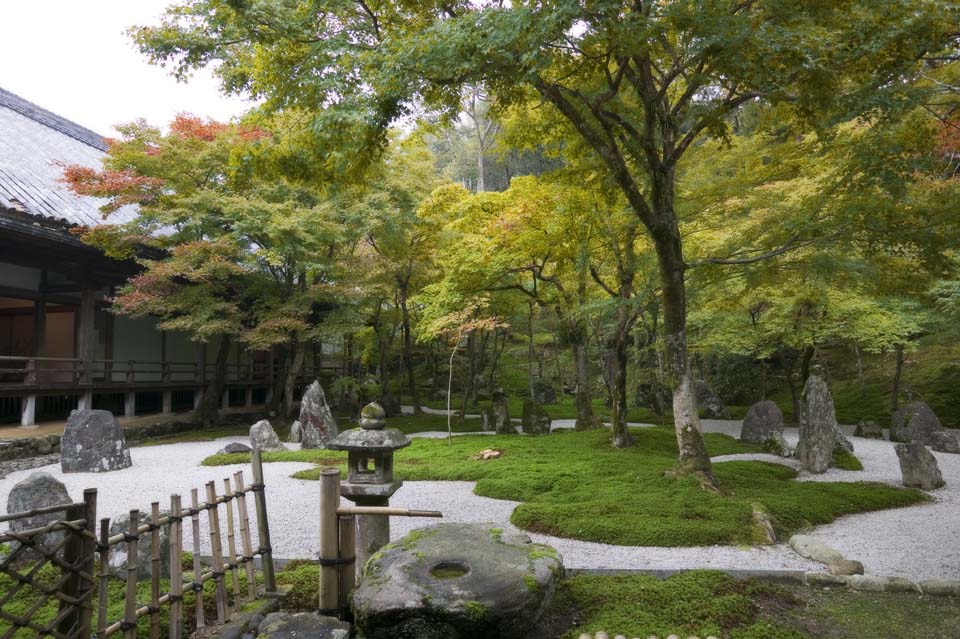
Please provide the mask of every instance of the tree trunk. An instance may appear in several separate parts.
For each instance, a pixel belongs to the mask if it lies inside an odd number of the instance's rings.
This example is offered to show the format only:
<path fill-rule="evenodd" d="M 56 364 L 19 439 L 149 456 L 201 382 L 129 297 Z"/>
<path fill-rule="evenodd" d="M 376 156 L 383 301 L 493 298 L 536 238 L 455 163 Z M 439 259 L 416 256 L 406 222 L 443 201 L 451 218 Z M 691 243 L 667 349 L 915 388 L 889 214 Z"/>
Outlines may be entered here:
<path fill-rule="evenodd" d="M 589 366 L 586 345 L 582 339 L 573 340 L 572 346 L 575 378 L 575 402 L 577 414 L 575 429 L 579 431 L 594 429 L 599 427 L 600 423 L 593 411 L 589 375 Z"/>
<path fill-rule="evenodd" d="M 861 393 L 864 389 L 865 385 L 865 378 L 862 357 L 862 355 L 858 345 L 854 344 L 853 347 L 855 354 L 857 367 L 858 383 Z"/>
<path fill-rule="evenodd" d="M 198 406 L 194 413 L 194 421 L 201 424 L 208 425 L 214 424 L 218 421 L 222 395 L 226 386 L 227 366 L 231 344 L 230 336 L 223 333 L 220 337 L 215 365 L 214 376 L 204 393 Z"/>
<path fill-rule="evenodd" d="M 795 356 L 785 354 L 782 351 L 779 355 L 782 370 L 784 371 L 785 381 L 791 396 L 792 408 L 792 421 L 795 425 L 799 425 L 800 417 L 800 394 L 793 377 L 795 362 Z"/>
<path fill-rule="evenodd" d="M 627 394 L 626 390 L 627 368 L 627 336 L 621 329 L 613 340 L 612 347 L 608 352 L 613 389 L 611 414 L 612 428 L 612 443 L 615 448 L 625 448 L 634 444 L 635 440 L 627 428 Z"/>
<path fill-rule="evenodd" d="M 535 399 L 535 396 L 533 364 L 535 357 L 534 330 L 533 326 L 534 306 L 533 302 L 529 302 L 528 328 L 528 349 L 527 358 L 528 380 L 528 391 L 530 399 Z"/>
<path fill-rule="evenodd" d="M 673 411 L 678 450 L 678 473 L 682 475 L 701 472 L 712 484 L 712 467 L 701 431 L 687 349 L 686 326 L 686 296 L 684 274 L 685 268 L 680 235 L 677 227 L 674 223 L 656 229 L 654 236 L 659 265 L 663 303 L 666 361 L 668 378 L 673 388 Z"/>
<path fill-rule="evenodd" d="M 408 391 L 410 395 L 414 413 L 418 414 L 422 412 L 416 384 L 412 353 L 412 341 L 409 314 L 407 302 L 408 282 L 403 282 L 399 288 L 399 297 L 402 316 L 402 356 L 403 364 L 406 370 Z"/>
<path fill-rule="evenodd" d="M 289 347 L 290 356 L 284 382 L 283 395 L 283 401 L 280 412 L 281 417 L 287 418 L 292 416 L 294 401 L 293 397 L 295 385 L 303 366 L 305 351 L 304 344 L 300 341 L 298 336 L 294 336 Z"/>
<path fill-rule="evenodd" d="M 895 413 L 899 406 L 899 397 L 902 377 L 904 354 L 904 348 L 903 344 L 897 344 L 895 348 L 896 361 L 895 372 L 893 380 L 891 398 L 891 413 Z"/>
<path fill-rule="evenodd" d="M 804 386 L 811 373 L 811 365 L 815 352 L 815 348 L 812 346 L 807 346 L 804 351 L 801 366 L 801 382 Z"/>

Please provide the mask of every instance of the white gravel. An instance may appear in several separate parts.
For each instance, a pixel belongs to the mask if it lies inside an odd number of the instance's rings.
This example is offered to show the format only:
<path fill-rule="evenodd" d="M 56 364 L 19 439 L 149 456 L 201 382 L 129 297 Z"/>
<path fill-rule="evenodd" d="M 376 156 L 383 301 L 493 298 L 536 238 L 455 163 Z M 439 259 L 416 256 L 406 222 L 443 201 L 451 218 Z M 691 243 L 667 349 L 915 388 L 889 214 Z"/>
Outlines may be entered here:
<path fill-rule="evenodd" d="M 936 454 L 948 486 L 931 494 L 938 500 L 933 504 L 844 517 L 834 523 L 814 529 L 811 533 L 849 558 L 862 561 L 870 574 L 897 575 L 915 579 L 960 578 L 960 455 Z M 99 516 L 115 517 L 134 507 L 147 508 L 154 499 L 168 504 L 170 493 L 182 493 L 188 501 L 190 488 L 199 488 L 202 501 L 204 483 L 214 478 L 221 493 L 223 478 L 242 468 L 249 483 L 249 466 L 203 467 L 198 462 L 231 441 L 242 441 L 246 438 L 234 437 L 211 441 L 131 448 L 134 467 L 106 474 L 61 474 L 58 465 L 17 472 L 0 481 L 0 503 L 4 503 L 12 486 L 33 472 L 46 471 L 64 482 L 73 498 L 79 498 L 84 487 L 96 487 L 99 491 Z M 823 566 L 801 558 L 784 544 L 764 547 L 719 546 L 686 548 L 627 547 L 532 535 L 535 541 L 552 545 L 563 554 L 566 566 L 576 568 L 670 569 L 693 568 L 825 570 Z M 316 482 L 291 479 L 291 473 L 311 466 L 303 463 L 270 463 L 264 465 L 271 533 L 276 558 L 314 557 L 318 549 L 318 499 Z M 393 506 L 443 511 L 445 522 L 490 522 L 501 527 L 509 527 L 509 517 L 517 502 L 474 496 L 472 482 L 407 482 L 390 501 Z M 832 471 L 820 476 L 801 475 L 801 481 L 879 481 L 900 485 L 899 467 L 891 443 L 852 438 L 865 472 Z M 397 538 L 434 520 L 392 518 L 392 537 Z M 704 430 L 737 433 L 739 422 L 704 421 Z M 784 433 L 789 442 L 796 443 L 796 430 Z M 422 433 L 417 436 L 443 436 L 447 433 Z M 742 455 L 714 459 L 718 463 Z M 202 540 L 201 550 L 208 553 L 207 542 Z M 200 539 L 208 540 L 204 524 Z M 756 456 L 773 462 L 778 458 Z"/>

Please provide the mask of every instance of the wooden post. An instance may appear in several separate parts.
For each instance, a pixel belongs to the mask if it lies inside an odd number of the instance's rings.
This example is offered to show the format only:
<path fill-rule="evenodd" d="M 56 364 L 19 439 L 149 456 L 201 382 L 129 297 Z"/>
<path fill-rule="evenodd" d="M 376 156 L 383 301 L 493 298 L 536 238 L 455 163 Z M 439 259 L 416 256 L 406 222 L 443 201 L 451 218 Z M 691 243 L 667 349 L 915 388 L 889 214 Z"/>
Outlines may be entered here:
<path fill-rule="evenodd" d="M 129 517 L 129 524 L 127 545 L 126 582 L 124 617 L 122 627 L 125 639 L 136 639 L 137 605 L 137 578 L 138 568 L 137 564 L 138 552 L 138 533 L 140 517 L 139 510 L 130 510 Z"/>
<path fill-rule="evenodd" d="M 125 379 L 125 383 L 128 385 L 128 389 L 125 394 L 124 409 L 124 417 L 134 417 L 136 408 L 136 393 L 132 386 L 135 382 L 135 376 L 134 363 L 131 359 L 128 363 Z"/>
<path fill-rule="evenodd" d="M 234 512 L 233 503 L 235 495 L 231 487 L 231 483 L 229 478 L 224 478 L 224 483 L 225 495 L 228 499 L 225 503 L 227 519 L 228 561 L 228 567 L 231 573 L 232 579 L 232 592 L 235 606 L 239 606 L 240 600 L 240 592 L 239 573 L 237 567 L 237 558 L 234 527 Z"/>
<path fill-rule="evenodd" d="M 203 601 L 203 586 L 201 582 L 202 568 L 200 558 L 199 502 L 197 489 L 191 489 L 191 527 L 193 547 L 193 570 L 194 574 L 193 585 L 195 596 L 196 629 L 205 627 Z"/>
<path fill-rule="evenodd" d="M 354 560 L 349 563 L 344 563 L 340 566 L 339 581 L 339 599 L 342 606 L 347 602 L 350 594 L 355 589 L 356 577 L 356 569 L 354 564 L 356 556 L 355 539 L 355 515 L 344 515 L 338 517 L 339 527 L 339 557 L 341 561 Z"/>
<path fill-rule="evenodd" d="M 21 426 L 34 426 L 36 423 L 36 417 L 37 395 L 33 393 L 29 393 L 21 399 Z M 37 378 L 36 361 L 33 359 L 27 360 L 24 381 L 24 385 L 32 385 L 37 383 Z"/>
<path fill-rule="evenodd" d="M 93 588 L 93 562 L 95 547 L 88 543 L 82 532 L 67 531 L 68 538 L 63 550 L 63 581 L 60 588 L 66 596 L 75 600 L 76 604 L 61 599 L 59 609 L 62 616 L 56 630 L 64 635 L 73 636 L 85 627 L 89 637 Z M 73 521 L 84 520 L 84 532 L 94 533 L 96 522 L 96 489 L 84 490 L 84 503 L 70 506 L 65 513 L 65 521 Z M 90 575 L 89 579 L 82 577 L 83 573 Z"/>
<path fill-rule="evenodd" d="M 81 297 L 77 317 L 77 357 L 80 361 L 80 384 L 89 385 L 92 381 L 92 369 L 96 346 L 95 323 L 95 289 L 89 281 L 84 281 L 81 286 Z M 92 390 L 85 388 L 82 392 L 77 406 L 82 409 L 92 409 Z"/>
<path fill-rule="evenodd" d="M 81 565 L 81 571 L 90 576 L 88 582 L 83 589 L 84 604 L 80 611 L 78 619 L 78 637 L 90 637 L 91 633 L 93 606 L 93 594 L 96 588 L 94 577 L 96 546 L 97 489 L 84 489 L 85 530 L 86 534 L 83 539 L 81 553 L 84 559 Z"/>
<path fill-rule="evenodd" d="M 173 494 L 171 498 L 171 520 L 169 532 L 170 542 L 170 591 L 171 597 L 169 629 L 169 639 L 181 639 L 183 627 L 182 580 L 182 512 L 181 499 L 179 495 Z"/>
<path fill-rule="evenodd" d="M 211 550 L 215 587 L 218 623 L 223 624 L 230 620 L 230 612 L 224 580 L 224 569 L 216 491 L 214 482 L 210 481 L 206 485 L 208 524 L 211 543 Z"/>
<path fill-rule="evenodd" d="M 340 602 L 338 594 L 339 582 L 338 570 L 339 548 L 339 537 L 337 509 L 340 499 L 339 489 L 340 479 L 340 471 L 336 468 L 323 468 L 320 474 L 319 564 L 319 611 L 321 615 L 339 615 Z"/>
<path fill-rule="evenodd" d="M 160 568 L 161 564 L 159 522 L 160 518 L 159 502 L 152 502 L 151 507 L 151 528 L 150 532 L 151 544 L 151 601 L 149 635 L 149 639 L 159 639 L 160 623 Z"/>
<path fill-rule="evenodd" d="M 265 489 L 262 465 L 262 451 L 254 449 L 251 455 L 253 482 L 251 488 L 254 492 L 254 497 L 257 520 L 262 571 L 264 576 L 264 585 L 266 593 L 276 593 L 276 585 L 265 497 Z"/>
<path fill-rule="evenodd" d="M 110 550 L 109 541 L 110 518 L 102 518 L 100 522 L 99 574 L 98 612 L 97 621 L 97 639 L 106 639 L 108 595 L 110 578 L 109 557 Z"/>
<path fill-rule="evenodd" d="M 250 559 L 244 563 L 248 587 L 248 601 L 254 601 L 257 595 L 255 569 L 253 562 L 253 554 L 248 515 L 244 481 L 242 471 L 238 471 L 234 476 L 234 483 L 238 494 L 237 501 L 239 520 L 239 529 L 243 550 L 244 557 Z"/>

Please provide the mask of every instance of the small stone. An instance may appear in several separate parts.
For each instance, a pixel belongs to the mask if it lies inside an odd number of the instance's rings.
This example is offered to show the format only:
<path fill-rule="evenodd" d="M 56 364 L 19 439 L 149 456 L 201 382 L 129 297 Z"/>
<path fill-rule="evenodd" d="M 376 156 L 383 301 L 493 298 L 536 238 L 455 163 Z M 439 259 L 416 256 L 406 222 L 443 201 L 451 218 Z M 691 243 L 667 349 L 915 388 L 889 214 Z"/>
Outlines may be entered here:
<path fill-rule="evenodd" d="M 908 443 L 899 443 L 894 446 L 900 465 L 904 485 L 908 487 L 918 487 L 924 490 L 934 490 L 945 485 L 936 459 L 923 443 L 915 442 Z"/>
<path fill-rule="evenodd" d="M 63 473 L 86 472 L 109 472 L 130 467 L 132 463 L 123 430 L 112 414 L 104 410 L 75 410 L 70 413 L 61 442 L 61 469 Z"/>
<path fill-rule="evenodd" d="M 831 574 L 838 576 L 861 575 L 864 573 L 864 568 L 862 563 L 858 561 L 845 559 L 840 560 L 828 564 L 828 568 Z"/>
<path fill-rule="evenodd" d="M 844 435 L 838 430 L 836 436 L 835 448 L 841 449 L 853 455 L 854 451 L 854 447 L 851 441 Z"/>
<path fill-rule="evenodd" d="M 250 453 L 252 449 L 248 446 L 239 442 L 230 442 L 216 453 L 219 454 L 227 454 Z"/>
<path fill-rule="evenodd" d="M 523 409 L 521 425 L 524 434 L 543 435 L 550 433 L 552 419 L 541 404 L 529 398 L 525 398 L 523 405 Z"/>
<path fill-rule="evenodd" d="M 872 420 L 861 420 L 858 424 L 855 430 L 854 435 L 858 437 L 883 440 L 884 436 L 882 428 L 878 423 Z"/>
<path fill-rule="evenodd" d="M 889 577 L 885 579 L 885 592 L 922 592 L 921 588 L 917 583 L 901 577 Z"/>
<path fill-rule="evenodd" d="M 250 436 L 251 448 L 267 452 L 274 452 L 287 450 L 281 443 L 276 433 L 268 420 L 262 420 L 254 424 L 250 429 Z"/>
<path fill-rule="evenodd" d="M 696 404 L 702 418 L 709 419 L 728 419 L 730 415 L 722 400 L 709 386 L 704 380 L 695 380 L 693 384 L 693 388 L 696 398 Z"/>
<path fill-rule="evenodd" d="M 782 412 L 777 404 L 769 400 L 765 400 L 752 405 L 749 409 L 742 422 L 740 440 L 748 443 L 763 444 L 768 440 L 778 435 L 782 436 L 784 421 Z"/>
<path fill-rule="evenodd" d="M 292 424 L 289 432 L 288 439 L 288 443 L 302 443 L 302 427 L 299 420 L 295 420 Z"/>
<path fill-rule="evenodd" d="M 258 629 L 258 637 L 269 637 L 273 639 L 345 639 L 349 637 L 351 627 L 349 623 L 341 621 L 333 617 L 329 617 L 310 612 L 295 613 L 275 612 L 267 615 L 261 623 Z"/>
<path fill-rule="evenodd" d="M 34 472 L 11 488 L 7 501 L 7 514 L 20 513 L 62 504 L 70 504 L 72 501 L 64 484 L 46 472 Z M 16 519 L 9 522 L 9 527 L 12 532 L 18 532 L 38 528 L 57 520 L 64 518 L 66 512 L 61 511 L 51 513 L 41 514 L 26 518 Z M 52 532 L 39 537 L 37 543 L 47 551 L 54 549 L 62 540 L 63 532 Z M 25 550 L 20 556 L 31 557 L 37 554 Z"/>
<path fill-rule="evenodd" d="M 846 578 L 826 573 L 806 573 L 805 578 L 807 584 L 811 586 L 825 587 L 846 585 L 847 581 Z"/>
<path fill-rule="evenodd" d="M 932 579 L 919 582 L 919 584 L 925 594 L 940 596 L 960 596 L 960 581 L 936 579 Z"/>
<path fill-rule="evenodd" d="M 339 432 L 337 424 L 326 401 L 323 389 L 318 380 L 314 381 L 303 394 L 298 421 L 300 425 L 302 449 L 309 449 L 324 448 L 327 442 L 335 438 Z"/>
<path fill-rule="evenodd" d="M 838 563 L 844 561 L 843 557 L 840 553 L 821 542 L 816 538 L 806 535 L 793 535 L 788 542 L 792 549 L 801 556 L 814 561 L 828 565 Z"/>
<path fill-rule="evenodd" d="M 885 581 L 883 578 L 871 575 L 852 575 L 847 577 L 847 584 L 852 590 L 871 592 L 883 592 L 885 585 Z"/>

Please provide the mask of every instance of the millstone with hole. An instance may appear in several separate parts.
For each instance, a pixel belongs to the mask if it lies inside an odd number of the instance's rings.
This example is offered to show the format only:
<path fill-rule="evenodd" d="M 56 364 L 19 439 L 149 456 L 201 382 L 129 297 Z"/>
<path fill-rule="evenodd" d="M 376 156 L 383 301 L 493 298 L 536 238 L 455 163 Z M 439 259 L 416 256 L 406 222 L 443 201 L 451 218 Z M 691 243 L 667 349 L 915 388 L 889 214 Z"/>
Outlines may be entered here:
<path fill-rule="evenodd" d="M 548 546 L 533 544 L 527 535 L 491 524 L 442 524 L 435 527 L 412 531 L 408 536 L 386 546 L 368 562 L 352 600 L 355 622 L 366 639 L 509 639 L 523 637 L 537 621 L 551 598 L 563 573 L 562 561 L 558 553 Z"/>

